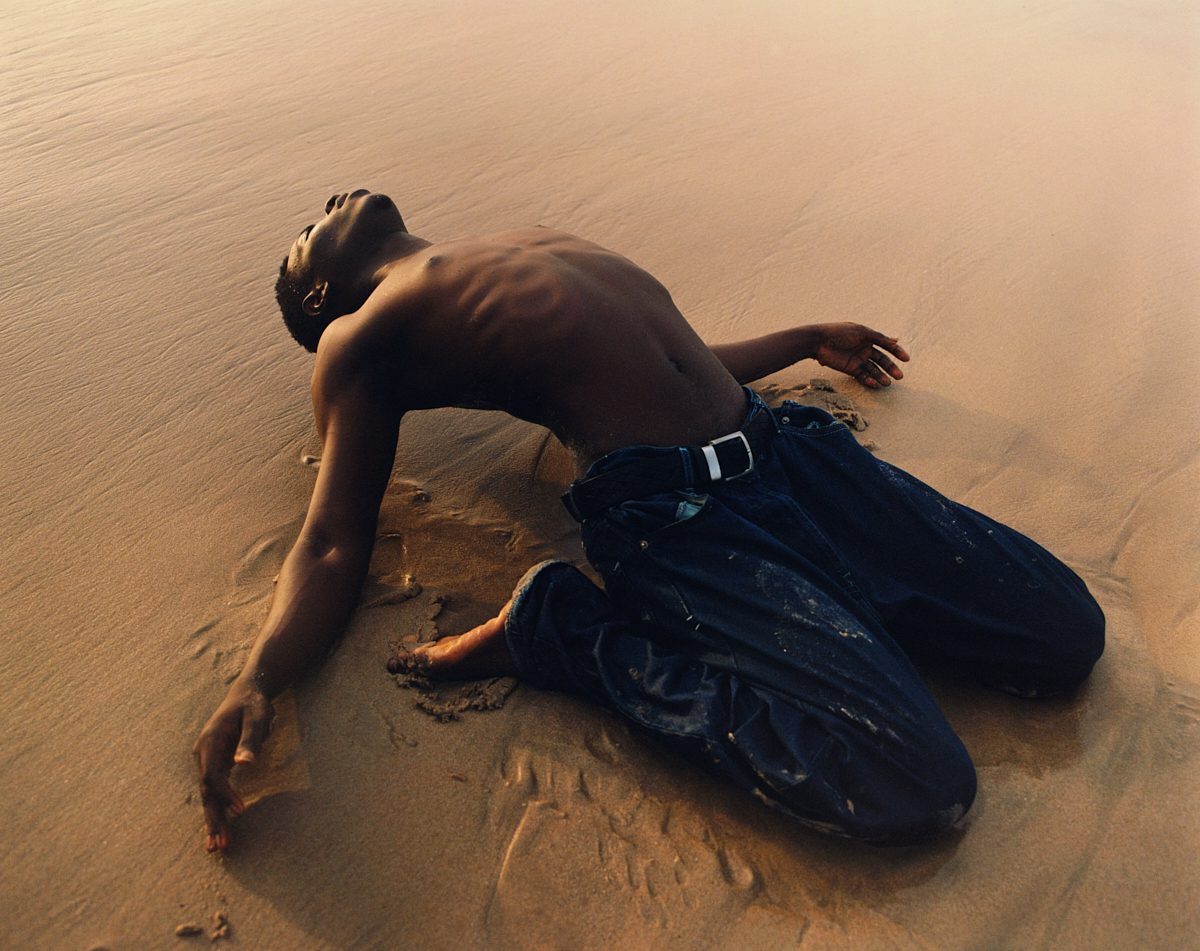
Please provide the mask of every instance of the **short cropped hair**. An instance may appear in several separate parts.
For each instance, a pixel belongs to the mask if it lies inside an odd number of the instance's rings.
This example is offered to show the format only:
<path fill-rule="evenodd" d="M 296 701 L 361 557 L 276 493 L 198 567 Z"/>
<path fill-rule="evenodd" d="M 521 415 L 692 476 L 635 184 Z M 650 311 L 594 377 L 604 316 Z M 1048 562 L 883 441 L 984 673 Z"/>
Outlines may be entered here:
<path fill-rule="evenodd" d="M 311 316 L 304 311 L 303 300 L 311 288 L 307 287 L 302 274 L 289 271 L 288 265 L 289 257 L 284 257 L 275 287 L 276 299 L 280 307 L 285 325 L 297 342 L 310 352 L 315 353 L 321 336 L 328 322 L 324 318 Z"/>

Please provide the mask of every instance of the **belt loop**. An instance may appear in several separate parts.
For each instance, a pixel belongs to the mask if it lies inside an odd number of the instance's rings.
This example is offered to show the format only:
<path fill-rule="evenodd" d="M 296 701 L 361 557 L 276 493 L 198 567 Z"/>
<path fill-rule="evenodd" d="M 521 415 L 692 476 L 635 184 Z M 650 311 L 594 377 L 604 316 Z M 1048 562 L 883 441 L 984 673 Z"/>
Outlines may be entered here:
<path fill-rule="evenodd" d="M 683 467 L 685 478 L 681 487 L 694 486 L 697 484 L 696 480 L 697 474 L 692 455 L 689 451 L 689 447 L 681 446 L 676 448 Z"/>

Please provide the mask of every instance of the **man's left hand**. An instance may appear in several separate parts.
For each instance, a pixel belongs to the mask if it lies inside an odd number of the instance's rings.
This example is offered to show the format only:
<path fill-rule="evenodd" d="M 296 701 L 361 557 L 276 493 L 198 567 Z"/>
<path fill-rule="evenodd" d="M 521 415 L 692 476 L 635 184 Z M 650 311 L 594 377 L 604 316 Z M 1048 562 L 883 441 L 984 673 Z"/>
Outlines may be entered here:
<path fill-rule="evenodd" d="M 910 359 L 909 354 L 898 343 L 898 338 L 891 338 L 860 324 L 850 323 L 815 324 L 811 329 L 820 333 L 813 357 L 822 365 L 854 377 L 859 383 L 870 388 L 877 388 L 890 385 L 892 379 L 903 379 L 903 372 L 889 354 L 904 362 Z"/>

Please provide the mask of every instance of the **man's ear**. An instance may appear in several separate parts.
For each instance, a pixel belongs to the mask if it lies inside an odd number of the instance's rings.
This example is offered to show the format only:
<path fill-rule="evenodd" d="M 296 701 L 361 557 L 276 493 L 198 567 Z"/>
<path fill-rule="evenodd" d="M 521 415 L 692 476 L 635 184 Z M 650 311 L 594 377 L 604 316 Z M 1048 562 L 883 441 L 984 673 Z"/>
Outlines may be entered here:
<path fill-rule="evenodd" d="M 304 298 L 302 302 L 302 308 L 307 315 L 313 317 L 320 316 L 327 301 L 329 286 L 328 282 L 322 282 L 314 287 Z"/>

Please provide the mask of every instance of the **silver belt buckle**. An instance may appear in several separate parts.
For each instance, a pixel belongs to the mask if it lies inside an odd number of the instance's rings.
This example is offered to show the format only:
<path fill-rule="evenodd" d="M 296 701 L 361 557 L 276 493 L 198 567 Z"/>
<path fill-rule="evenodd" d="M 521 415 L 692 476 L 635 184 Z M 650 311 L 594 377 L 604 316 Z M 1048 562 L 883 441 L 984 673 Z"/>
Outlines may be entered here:
<path fill-rule="evenodd" d="M 754 458 L 747 439 L 741 430 L 734 433 L 715 439 L 700 448 L 707 463 L 711 481 L 720 481 L 738 478 L 751 472 L 754 468 Z M 721 444 L 740 439 L 746 454 L 746 466 L 742 471 L 732 475 L 726 475 L 722 471 L 715 447 Z"/>

